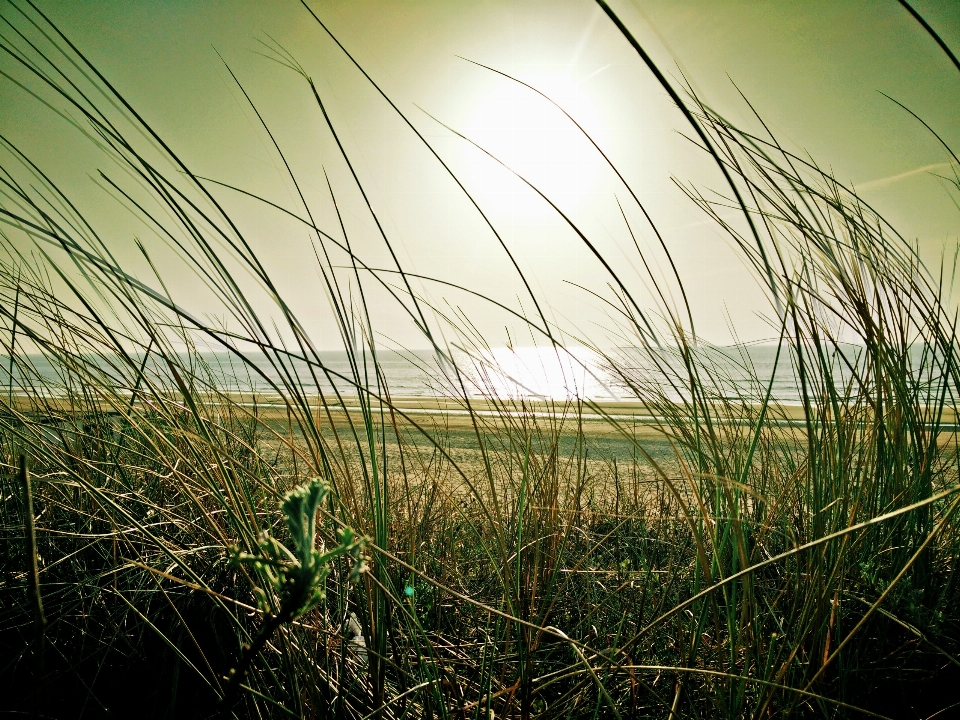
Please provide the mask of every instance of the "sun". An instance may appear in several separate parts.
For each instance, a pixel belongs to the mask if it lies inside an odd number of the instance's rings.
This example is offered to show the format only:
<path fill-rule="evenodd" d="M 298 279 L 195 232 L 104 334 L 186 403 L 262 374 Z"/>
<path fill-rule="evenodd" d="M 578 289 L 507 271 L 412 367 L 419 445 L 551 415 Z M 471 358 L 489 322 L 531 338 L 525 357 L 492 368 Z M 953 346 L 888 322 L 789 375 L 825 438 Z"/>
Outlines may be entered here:
<path fill-rule="evenodd" d="M 565 212 L 576 210 L 596 194 L 602 171 L 602 158 L 581 130 L 565 115 L 564 110 L 590 133 L 594 141 L 600 143 L 602 136 L 594 101 L 575 84 L 562 77 L 538 84 L 530 82 L 535 88 L 550 87 L 544 91 L 550 101 L 529 88 L 507 80 L 496 84 L 487 92 L 478 97 L 469 113 L 463 135 L 482 150 L 469 146 L 464 151 L 469 188 L 501 213 L 518 220 L 532 220 L 552 211 L 522 180 L 527 181 Z"/>

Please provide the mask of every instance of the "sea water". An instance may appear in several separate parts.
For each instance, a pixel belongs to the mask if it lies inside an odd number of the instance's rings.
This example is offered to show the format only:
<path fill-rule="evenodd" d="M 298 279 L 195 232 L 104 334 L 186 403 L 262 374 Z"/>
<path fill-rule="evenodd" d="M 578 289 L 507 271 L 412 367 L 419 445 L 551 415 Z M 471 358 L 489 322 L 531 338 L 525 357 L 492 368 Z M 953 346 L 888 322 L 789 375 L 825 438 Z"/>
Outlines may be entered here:
<path fill-rule="evenodd" d="M 323 393 L 327 397 L 356 397 L 358 387 L 367 388 L 379 396 L 407 397 L 482 396 L 560 400 L 579 398 L 605 402 L 630 401 L 657 391 L 676 401 L 689 396 L 690 373 L 677 349 L 647 350 L 617 347 L 601 354 L 584 347 L 557 348 L 549 347 L 494 348 L 472 353 L 457 351 L 447 356 L 431 351 L 378 351 L 375 365 L 370 353 L 355 355 L 334 351 L 320 352 L 310 359 L 288 355 L 245 354 L 243 358 L 229 352 L 201 352 L 192 359 L 185 354 L 178 359 L 189 370 L 178 374 L 199 391 L 215 386 L 222 391 L 249 394 L 288 394 L 293 387 L 309 394 Z M 772 400 L 785 404 L 800 404 L 801 390 L 796 350 L 767 344 L 729 347 L 705 347 L 697 350 L 697 383 L 714 399 L 759 401 L 769 392 Z M 71 384 L 77 387 L 77 375 L 42 355 L 30 354 L 14 365 L 11 383 L 9 358 L 0 357 L 0 387 L 13 396 L 42 392 L 60 395 Z M 78 358 L 100 383 L 109 383 L 120 393 L 133 393 L 139 368 L 107 358 Z M 849 383 L 862 366 L 863 348 L 851 344 L 837 349 L 829 367 L 833 381 L 842 387 Z M 168 365 L 157 356 L 141 357 L 132 358 L 154 385 L 176 387 Z M 808 373 L 808 382 L 817 383 L 824 373 L 820 368 Z M 918 367 L 922 348 L 912 349 L 913 366 Z"/>

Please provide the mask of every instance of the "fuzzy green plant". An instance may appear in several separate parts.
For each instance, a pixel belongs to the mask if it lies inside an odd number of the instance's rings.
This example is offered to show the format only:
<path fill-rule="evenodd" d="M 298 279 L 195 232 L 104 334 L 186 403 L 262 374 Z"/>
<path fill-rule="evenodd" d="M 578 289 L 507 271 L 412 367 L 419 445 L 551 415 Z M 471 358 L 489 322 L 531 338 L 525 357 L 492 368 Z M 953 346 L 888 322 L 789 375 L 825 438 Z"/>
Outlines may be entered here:
<path fill-rule="evenodd" d="M 346 557 L 352 560 L 349 578 L 354 583 L 367 568 L 362 553 L 367 541 L 347 526 L 336 533 L 337 544 L 329 549 L 316 549 L 316 514 L 330 493 L 330 487 L 321 479 L 314 479 L 286 493 L 280 507 L 285 519 L 292 549 L 266 531 L 262 533 L 257 552 L 247 553 L 234 546 L 230 548 L 232 564 L 251 567 L 263 582 L 261 586 L 253 586 L 259 607 L 266 618 L 252 642 L 244 646 L 240 660 L 227 676 L 228 684 L 223 699 L 223 716 L 229 717 L 236 702 L 241 685 L 250 665 L 276 631 L 283 625 L 291 622 L 318 606 L 326 597 L 326 581 L 335 558 Z"/>

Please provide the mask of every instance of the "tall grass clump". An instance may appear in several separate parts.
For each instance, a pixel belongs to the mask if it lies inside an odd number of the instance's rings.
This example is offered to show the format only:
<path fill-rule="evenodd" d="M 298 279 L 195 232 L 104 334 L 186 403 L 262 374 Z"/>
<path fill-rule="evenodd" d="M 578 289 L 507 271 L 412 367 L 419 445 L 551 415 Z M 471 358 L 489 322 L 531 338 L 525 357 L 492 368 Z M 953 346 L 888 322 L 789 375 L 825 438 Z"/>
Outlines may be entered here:
<path fill-rule="evenodd" d="M 643 277 L 662 302 L 642 308 L 578 225 L 554 208 L 611 274 L 610 320 L 623 338 L 617 350 L 594 348 L 622 388 L 645 408 L 638 424 L 587 398 L 540 402 L 499 393 L 491 348 L 467 317 L 432 305 L 414 290 L 310 74 L 280 46 L 268 46 L 273 58 L 298 75 L 339 155 L 328 198 L 338 222 L 326 228 L 290 172 L 299 206 L 289 208 L 196 175 L 38 7 L 28 0 L 3 5 L 2 73 L 96 147 L 103 165 L 93 177 L 104 199 L 133 214 L 158 242 L 132 241 L 6 136 L 0 136 L 0 314 L 6 385 L 0 404 L 2 481 L 1 683 L 8 710 L 45 716 L 433 718 L 925 717 L 949 710 L 960 663 L 956 433 L 957 343 L 947 281 L 928 272 L 914 248 L 848 187 L 766 135 L 748 133 L 672 86 L 612 11 L 599 4 L 682 111 L 692 138 L 727 183 L 714 194 L 681 184 L 688 197 L 731 238 L 766 293 L 777 350 L 773 375 L 756 370 L 749 347 L 713 348 L 699 338 L 680 278 Z M 311 235 L 320 294 L 332 307 L 344 361 L 334 366 L 290 306 L 296 290 L 277 284 L 233 208 L 238 199 Z M 406 315 L 432 351 L 415 357 L 443 388 L 448 417 L 413 414 L 390 394 L 374 297 L 386 296 Z M 522 322 L 544 351 L 570 363 L 563 341 L 575 333 L 548 320 L 549 300 L 530 291 L 527 313 L 488 302 Z M 346 197 L 360 200 L 394 268 L 368 266 L 340 218 Z M 172 257 L 204 296 L 196 309 L 177 300 L 163 272 Z M 447 170 L 421 133 L 357 64 L 362 78 Z M 778 377 L 794 387 L 798 404 L 783 404 L 772 393 Z M 339 42 L 305 5 L 319 42 Z M 508 246 L 488 221 L 495 244 L 513 260 Z M 647 214 L 624 180 L 624 195 Z"/>

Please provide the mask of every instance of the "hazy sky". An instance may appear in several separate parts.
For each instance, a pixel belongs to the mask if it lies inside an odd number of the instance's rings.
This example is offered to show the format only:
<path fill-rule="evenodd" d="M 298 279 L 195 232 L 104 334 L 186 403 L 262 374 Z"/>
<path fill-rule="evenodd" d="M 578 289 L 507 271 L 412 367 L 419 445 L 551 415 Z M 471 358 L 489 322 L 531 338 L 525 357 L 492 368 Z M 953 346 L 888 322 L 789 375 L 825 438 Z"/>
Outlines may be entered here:
<path fill-rule="evenodd" d="M 646 298 L 637 258 L 616 204 L 627 195 L 568 121 L 532 93 L 462 58 L 489 65 L 536 86 L 568 110 L 605 150 L 641 197 L 674 253 L 703 334 L 716 342 L 728 341 L 727 314 L 744 340 L 769 336 L 762 296 L 731 245 L 678 190 L 671 179 L 722 190 L 717 170 L 681 135 L 683 120 L 611 23 L 589 0 L 463 2 L 459 0 L 351 0 L 308 3 L 442 156 L 489 215 L 557 322 L 600 340 L 609 315 L 601 302 L 572 283 L 607 296 L 605 271 L 549 208 L 511 174 L 430 118 L 429 114 L 475 141 L 532 182 L 574 218 L 638 295 Z M 373 266 L 387 267 L 391 262 L 347 174 L 304 80 L 263 56 L 265 42 L 283 45 L 313 79 L 406 270 L 460 283 L 514 308 L 531 307 L 503 250 L 461 193 L 297 1 L 88 1 L 39 4 L 196 173 L 239 186 L 300 213 L 299 201 L 274 149 L 225 67 L 231 66 L 274 133 L 322 226 L 333 233 L 338 225 L 322 172 L 329 172 L 357 253 Z M 960 74 L 913 19 L 893 0 L 812 2 L 622 0 L 610 3 L 678 85 L 681 71 L 704 100 L 736 123 L 757 127 L 731 81 L 737 84 L 781 141 L 852 184 L 909 239 L 916 239 L 931 262 L 960 237 L 960 214 L 934 172 L 949 173 L 946 155 L 933 138 L 881 91 L 910 107 L 956 148 L 960 145 Z M 66 189 L 96 207 L 122 261 L 136 265 L 133 236 L 148 240 L 143 229 L 115 219 L 86 176 L 104 163 L 78 143 L 76 133 L 7 82 L 0 80 L 1 131 L 64 179 Z M 219 190 L 299 312 L 329 347 L 329 315 L 305 229 L 266 209 Z M 507 316 L 444 287 L 424 282 L 417 289 L 448 314 L 460 307 L 483 334 L 500 344 Z M 960 6 L 952 0 L 913 3 L 951 46 L 960 52 Z M 383 297 L 373 293 L 376 329 L 403 345 L 424 345 Z M 173 294 L 202 308 L 204 297 L 169 264 Z M 643 248 L 654 240 L 638 221 Z"/>

